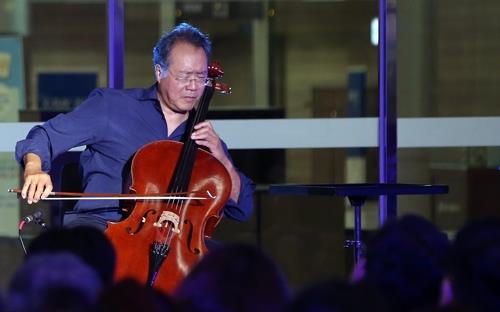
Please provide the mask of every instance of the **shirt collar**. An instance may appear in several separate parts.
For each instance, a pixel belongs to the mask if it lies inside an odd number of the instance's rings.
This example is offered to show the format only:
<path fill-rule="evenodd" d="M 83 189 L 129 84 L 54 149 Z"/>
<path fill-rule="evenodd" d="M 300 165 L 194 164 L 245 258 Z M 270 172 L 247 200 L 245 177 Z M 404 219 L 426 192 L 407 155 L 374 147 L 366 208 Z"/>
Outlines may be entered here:
<path fill-rule="evenodd" d="M 142 94 L 139 95 L 138 100 L 146 100 L 144 101 L 151 100 L 158 100 L 157 93 L 158 87 L 158 83 L 154 83 L 153 85 L 148 88 L 143 90 Z"/>

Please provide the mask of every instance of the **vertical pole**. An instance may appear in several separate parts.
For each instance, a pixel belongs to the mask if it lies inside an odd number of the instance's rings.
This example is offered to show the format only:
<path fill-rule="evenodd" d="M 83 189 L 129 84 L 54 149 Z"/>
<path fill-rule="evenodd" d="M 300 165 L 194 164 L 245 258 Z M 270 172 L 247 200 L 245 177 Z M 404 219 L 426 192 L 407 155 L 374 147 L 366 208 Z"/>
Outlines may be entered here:
<path fill-rule="evenodd" d="M 362 243 L 361 238 L 361 231 L 362 227 L 361 222 L 361 205 L 359 204 L 355 204 L 357 205 L 354 205 L 355 214 L 354 235 L 354 263 L 356 263 L 360 260 L 361 254 Z"/>
<path fill-rule="evenodd" d="M 378 135 L 379 143 L 379 183 L 397 183 L 397 121 L 396 74 L 396 0 L 379 0 L 379 126 L 378 124 L 379 131 Z M 380 196 L 379 203 L 379 224 L 383 225 L 388 218 L 393 218 L 397 216 L 397 199 L 395 195 L 389 196 Z"/>
<path fill-rule="evenodd" d="M 123 0 L 108 0 L 107 3 L 108 48 L 108 87 L 120 89 L 124 87 L 124 4 Z"/>
<path fill-rule="evenodd" d="M 269 30 L 269 20 L 267 15 L 268 5 L 268 1 L 261 1 L 263 7 L 262 18 L 255 18 L 252 22 L 252 55 L 254 102 L 257 107 L 261 107 L 268 108 L 270 99 L 269 98 Z"/>
<path fill-rule="evenodd" d="M 354 264 L 356 264 L 360 259 L 363 253 L 363 245 L 361 237 L 362 229 L 362 219 L 361 210 L 367 198 L 363 196 L 348 196 L 351 205 L 354 209 L 354 239 L 350 242 L 349 246 L 354 247 Z"/>

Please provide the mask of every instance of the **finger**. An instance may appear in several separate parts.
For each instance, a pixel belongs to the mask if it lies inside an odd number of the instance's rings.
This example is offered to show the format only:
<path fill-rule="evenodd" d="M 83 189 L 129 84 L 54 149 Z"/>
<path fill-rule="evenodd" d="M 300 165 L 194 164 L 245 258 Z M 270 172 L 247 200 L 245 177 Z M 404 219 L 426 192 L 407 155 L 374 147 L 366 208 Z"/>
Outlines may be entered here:
<path fill-rule="evenodd" d="M 202 121 L 204 122 L 201 122 L 195 125 L 194 128 L 194 129 L 198 130 L 198 129 L 207 127 L 211 127 L 210 122 L 206 121 Z"/>
<path fill-rule="evenodd" d="M 207 128 L 201 128 L 192 133 L 191 138 L 194 139 L 205 139 L 207 136 L 209 132 Z"/>
<path fill-rule="evenodd" d="M 204 127 L 195 131 L 192 135 L 192 139 L 205 139 L 218 140 L 220 139 L 218 135 L 214 130 L 214 129 L 208 127 Z"/>
<path fill-rule="evenodd" d="M 32 182 L 29 186 L 27 193 L 27 198 L 28 204 L 32 204 L 34 201 L 34 197 L 37 186 L 37 184 Z"/>
<path fill-rule="evenodd" d="M 203 132 L 196 135 L 193 139 L 207 141 L 206 145 L 207 144 L 214 148 L 218 145 L 219 145 L 220 139 L 217 135 L 217 134 L 212 131 L 205 131 L 207 132 Z"/>
<path fill-rule="evenodd" d="M 34 203 L 37 203 L 40 199 L 43 192 L 45 188 L 45 185 L 41 182 L 37 184 L 36 190 L 33 197 Z"/>
<path fill-rule="evenodd" d="M 195 140 L 195 142 L 198 146 L 202 146 L 207 148 L 212 154 L 213 152 L 211 146 L 211 144 L 206 140 Z"/>
<path fill-rule="evenodd" d="M 53 189 L 53 185 L 51 184 L 47 184 L 45 187 L 45 189 L 42 194 L 41 197 L 41 199 L 44 199 L 48 197 L 52 191 Z"/>
<path fill-rule="evenodd" d="M 219 136 L 215 130 L 211 125 L 211 123 L 208 128 L 207 126 L 208 134 L 211 136 L 217 139 L 218 140 L 220 139 Z"/>
<path fill-rule="evenodd" d="M 202 140 L 195 140 L 196 144 L 206 147 L 212 154 L 216 154 L 218 151 L 217 144 L 218 143 L 213 141 L 215 140 L 204 139 L 200 139 Z"/>
<path fill-rule="evenodd" d="M 30 178 L 26 178 L 21 191 L 21 197 L 24 199 L 26 199 L 27 194 L 29 186 L 30 186 L 31 180 Z"/>

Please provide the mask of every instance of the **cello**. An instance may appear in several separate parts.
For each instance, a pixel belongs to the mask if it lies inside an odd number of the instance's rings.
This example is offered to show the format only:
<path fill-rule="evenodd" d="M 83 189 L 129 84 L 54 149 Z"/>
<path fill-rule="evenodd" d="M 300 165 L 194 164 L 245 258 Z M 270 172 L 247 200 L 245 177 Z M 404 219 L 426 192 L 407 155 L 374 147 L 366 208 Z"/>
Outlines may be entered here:
<path fill-rule="evenodd" d="M 230 88 L 225 84 L 215 81 L 224 74 L 217 61 L 208 66 L 208 78 L 196 111 L 189 116 L 185 143 L 166 140 L 152 142 L 139 149 L 133 158 L 131 166 L 131 193 L 147 195 L 146 199 L 137 199 L 135 205 L 126 219 L 118 222 L 109 222 L 105 233 L 115 247 L 117 256 L 115 280 L 130 278 L 170 294 L 190 270 L 208 251 L 204 240 L 210 238 L 222 216 L 223 208 L 231 193 L 231 179 L 225 167 L 207 151 L 198 147 L 196 143 L 190 138 L 194 125 L 205 120 L 209 103 L 215 91 L 230 93 Z M 183 196 L 169 196 L 165 199 L 152 199 L 148 196 L 166 194 L 179 194 Z"/>

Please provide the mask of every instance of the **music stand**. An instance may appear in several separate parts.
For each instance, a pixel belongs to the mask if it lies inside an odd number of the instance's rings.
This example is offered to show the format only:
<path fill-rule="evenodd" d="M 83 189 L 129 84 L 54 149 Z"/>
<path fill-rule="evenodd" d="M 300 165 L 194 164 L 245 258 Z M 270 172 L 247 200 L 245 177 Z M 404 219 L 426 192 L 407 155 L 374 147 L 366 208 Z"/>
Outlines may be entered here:
<path fill-rule="evenodd" d="M 278 195 L 310 195 L 343 196 L 347 198 L 354 209 L 354 240 L 346 240 L 345 248 L 354 247 L 354 263 L 358 261 L 361 255 L 362 244 L 361 237 L 361 209 L 367 198 L 385 195 L 419 195 L 444 194 L 448 193 L 449 189 L 448 185 L 440 185 L 387 183 L 355 183 L 351 184 L 306 184 L 284 185 L 271 185 L 268 193 Z"/>

